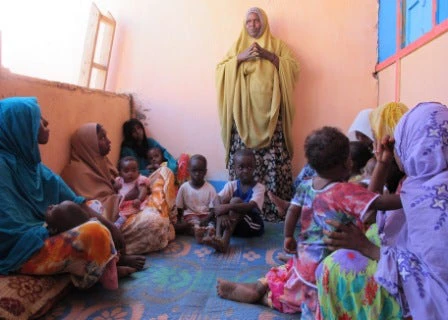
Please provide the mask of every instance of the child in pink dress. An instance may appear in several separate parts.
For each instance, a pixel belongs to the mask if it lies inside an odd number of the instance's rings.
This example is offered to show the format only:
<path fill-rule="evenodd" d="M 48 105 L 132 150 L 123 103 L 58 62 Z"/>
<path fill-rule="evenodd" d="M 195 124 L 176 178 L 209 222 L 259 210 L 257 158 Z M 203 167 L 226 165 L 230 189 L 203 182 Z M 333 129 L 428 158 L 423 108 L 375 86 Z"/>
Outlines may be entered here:
<path fill-rule="evenodd" d="M 380 195 L 370 191 L 360 185 L 346 182 L 351 172 L 351 161 L 349 155 L 349 139 L 336 128 L 324 127 L 308 136 L 305 142 L 305 152 L 308 162 L 316 171 L 318 175 L 301 183 L 298 187 L 294 198 L 289 206 L 285 222 L 284 235 L 284 250 L 288 253 L 295 255 L 285 265 L 274 267 L 261 279 L 256 283 L 236 283 L 218 279 L 218 294 L 223 298 L 243 302 L 265 304 L 284 313 L 301 313 L 301 319 L 314 319 L 318 311 L 318 306 L 315 271 L 320 262 L 331 253 L 324 241 L 324 230 L 332 230 L 332 226 L 325 222 L 330 219 L 338 221 L 345 224 L 353 222 L 360 226 L 367 220 L 373 220 L 377 209 L 394 208 L 401 208 L 400 196 L 392 195 Z M 294 237 L 295 230 L 298 230 L 298 236 Z"/>
<path fill-rule="evenodd" d="M 130 215 L 134 214 L 139 212 L 145 201 L 149 192 L 149 179 L 139 173 L 138 164 L 137 160 L 134 158 L 129 156 L 121 159 L 118 167 L 120 176 L 116 178 L 114 185 L 122 197 L 120 202 L 119 211 L 119 217 L 115 223 L 116 226 L 120 228 Z"/>

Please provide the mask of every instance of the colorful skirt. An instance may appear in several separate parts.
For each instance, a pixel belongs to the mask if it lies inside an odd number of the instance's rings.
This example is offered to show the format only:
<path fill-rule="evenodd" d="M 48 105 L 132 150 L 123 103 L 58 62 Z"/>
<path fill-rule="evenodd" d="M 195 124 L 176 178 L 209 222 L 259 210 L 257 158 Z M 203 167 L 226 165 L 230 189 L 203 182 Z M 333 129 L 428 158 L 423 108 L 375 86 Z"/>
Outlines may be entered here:
<path fill-rule="evenodd" d="M 104 277 L 103 273 L 106 269 L 109 273 L 106 278 L 117 281 L 117 277 L 115 265 L 117 253 L 110 233 L 107 228 L 97 221 L 90 221 L 75 228 L 49 238 L 45 240 L 44 246 L 27 261 L 20 269 L 18 273 L 33 275 L 50 275 L 64 273 L 69 273 L 72 281 L 75 286 L 81 288 L 89 288 Z M 112 287 L 116 286 L 109 283 L 105 286 Z M 116 274 L 111 276 L 110 272 Z"/>
<path fill-rule="evenodd" d="M 383 319 L 402 319 L 402 312 L 400 307 L 395 298 L 391 295 L 375 281 L 374 277 L 377 267 L 377 261 L 369 259 L 358 252 L 353 250 L 341 249 L 336 251 L 323 260 L 316 271 L 320 309 L 322 319 Z M 370 241 L 379 247 L 380 243 L 376 225 L 372 225 L 369 229 L 366 234 Z"/>
<path fill-rule="evenodd" d="M 269 146 L 253 150 L 256 158 L 256 166 L 254 174 L 258 182 L 264 184 L 267 190 L 272 192 L 281 198 L 289 201 L 292 197 L 293 193 L 291 158 L 286 146 L 283 131 L 281 115 L 280 115 Z M 231 138 L 229 154 L 229 161 L 228 165 L 230 180 L 237 179 L 234 167 L 234 156 L 237 151 L 246 147 L 237 131 L 235 125 L 232 126 Z M 285 217 L 279 217 L 274 204 L 273 204 L 266 195 L 265 198 L 262 213 L 263 220 L 273 222 L 281 221 Z"/>
<path fill-rule="evenodd" d="M 318 304 L 317 299 L 317 290 L 301 281 L 298 276 L 293 267 L 293 259 L 291 259 L 284 265 L 274 267 L 266 274 L 265 278 L 260 279 L 259 281 L 267 285 L 268 289 L 265 295 L 264 300 L 268 306 L 283 313 L 301 313 L 300 320 L 310 320 L 315 319 Z"/>
<path fill-rule="evenodd" d="M 126 243 L 126 254 L 143 254 L 160 250 L 166 247 L 170 241 L 174 240 L 175 235 L 173 226 L 177 218 L 177 211 L 175 205 L 176 194 L 175 179 L 174 175 L 168 167 L 161 167 L 149 176 L 151 193 L 144 208 L 139 213 L 131 215 L 121 227 L 121 231 Z"/>

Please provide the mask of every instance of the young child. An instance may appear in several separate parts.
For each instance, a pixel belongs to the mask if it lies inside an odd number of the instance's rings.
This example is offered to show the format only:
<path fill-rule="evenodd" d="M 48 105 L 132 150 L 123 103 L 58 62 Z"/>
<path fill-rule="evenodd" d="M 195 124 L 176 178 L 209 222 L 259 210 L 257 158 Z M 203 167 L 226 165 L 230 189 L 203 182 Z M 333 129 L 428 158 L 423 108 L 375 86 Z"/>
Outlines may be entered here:
<path fill-rule="evenodd" d="M 211 246 L 220 252 L 227 252 L 229 245 L 231 235 L 235 235 L 243 237 L 248 237 L 261 236 L 264 231 L 264 224 L 261 216 L 261 212 L 264 200 L 265 189 L 264 185 L 254 180 L 254 172 L 256 161 L 252 150 L 248 149 L 241 149 L 236 152 L 234 157 L 235 169 L 238 180 L 233 181 L 229 181 L 219 193 L 214 202 L 214 209 L 217 220 L 216 235 L 212 237 L 204 237 L 203 242 Z"/>
<path fill-rule="evenodd" d="M 140 175 L 137 160 L 133 157 L 128 156 L 120 159 L 118 167 L 120 176 L 116 178 L 115 183 L 118 193 L 123 196 L 120 202 L 119 213 L 120 216 L 115 223 L 116 226 L 120 228 L 129 216 L 139 212 L 149 192 L 149 185 L 148 178 L 142 175 Z"/>
<path fill-rule="evenodd" d="M 146 167 L 150 174 L 157 170 L 160 166 L 165 165 L 166 167 L 166 160 L 163 156 L 163 152 L 161 148 L 159 147 L 153 147 L 149 149 L 147 153 L 147 157 L 149 165 Z"/>
<path fill-rule="evenodd" d="M 349 182 L 358 182 L 362 180 L 362 170 L 365 166 L 369 160 L 373 158 L 373 154 L 370 149 L 368 145 L 362 142 L 358 141 L 350 141 L 350 156 L 352 163 L 351 172 Z"/>
<path fill-rule="evenodd" d="M 216 196 L 216 192 L 213 186 L 208 182 L 204 180 L 207 170 L 207 159 L 202 155 L 196 154 L 189 159 L 188 168 L 188 172 L 190 176 L 190 180 L 182 184 L 178 191 L 176 201 L 176 205 L 178 210 L 179 218 L 178 222 L 175 227 L 177 233 L 181 233 L 194 234 L 200 244 L 206 229 L 200 226 L 207 224 L 212 219 L 213 213 L 213 202 Z"/>
<path fill-rule="evenodd" d="M 79 205 L 71 201 L 64 201 L 59 204 L 55 205 L 50 205 L 47 209 L 45 216 L 45 222 L 50 235 L 51 236 L 61 233 L 74 228 L 88 221 L 89 221 L 90 217 L 89 213 L 85 212 Z"/>
<path fill-rule="evenodd" d="M 305 142 L 305 152 L 308 162 L 316 171 L 318 175 L 300 184 L 288 210 L 285 222 L 284 235 L 284 251 L 295 255 L 286 265 L 272 268 L 264 278 L 255 283 L 236 283 L 218 279 L 217 293 L 223 298 L 248 303 L 263 303 L 284 313 L 302 313 L 302 319 L 314 319 L 318 310 L 315 270 L 319 264 L 330 252 L 324 241 L 324 230 L 333 230 L 332 226 L 326 223 L 327 219 L 335 220 L 346 224 L 352 222 L 362 226 L 361 221 L 371 217 L 371 210 L 382 209 L 395 209 L 401 207 L 400 197 L 396 195 L 379 195 L 357 184 L 345 183 L 350 175 L 349 140 L 342 132 L 335 128 L 325 127 L 308 136 Z M 297 239 L 293 235 L 297 229 L 299 233 Z"/>

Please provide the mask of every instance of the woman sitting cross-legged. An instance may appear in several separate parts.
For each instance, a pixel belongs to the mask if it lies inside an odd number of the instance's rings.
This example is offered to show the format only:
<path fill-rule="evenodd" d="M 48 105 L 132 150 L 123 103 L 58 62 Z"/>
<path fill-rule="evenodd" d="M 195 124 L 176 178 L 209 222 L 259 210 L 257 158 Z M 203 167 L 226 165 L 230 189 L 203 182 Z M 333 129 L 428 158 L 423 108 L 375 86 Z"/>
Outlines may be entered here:
<path fill-rule="evenodd" d="M 118 175 L 117 169 L 112 165 L 107 156 L 110 151 L 110 141 L 105 130 L 99 123 L 89 123 L 80 127 L 73 135 L 71 141 L 71 157 L 70 162 L 64 169 L 61 176 L 74 191 L 88 198 L 100 200 L 104 208 L 103 215 L 111 222 L 115 222 L 119 216 L 119 204 L 121 197 L 116 191 L 114 184 L 115 179 Z M 167 246 L 168 242 L 174 238 L 174 228 L 172 224 L 176 218 L 175 203 L 176 192 L 174 185 L 174 174 L 166 167 L 159 167 L 149 178 L 151 193 L 143 209 L 139 212 L 128 217 L 120 229 L 126 245 L 126 254 L 123 262 L 142 269 L 145 260 L 145 256 L 135 256 L 162 249 Z"/>
<path fill-rule="evenodd" d="M 24 274 L 49 275 L 63 273 L 69 273 L 75 287 L 87 288 L 93 285 L 99 280 L 109 279 L 112 283 L 102 283 L 111 288 L 117 288 L 116 249 L 120 249 L 124 243 L 120 232 L 110 223 L 87 206 L 85 198 L 77 195 L 66 185 L 62 179 L 42 163 L 38 144 L 47 144 L 49 136 L 48 122 L 42 117 L 36 98 L 30 97 L 17 97 L 0 100 L 0 198 L 2 202 L 0 209 L 0 274 L 4 275 L 15 272 Z M 51 207 L 67 200 L 72 201 L 95 219 L 53 236 L 49 236 L 49 230 L 44 226 L 45 214 Z M 121 272 L 132 272 L 136 269 L 120 268 Z"/>

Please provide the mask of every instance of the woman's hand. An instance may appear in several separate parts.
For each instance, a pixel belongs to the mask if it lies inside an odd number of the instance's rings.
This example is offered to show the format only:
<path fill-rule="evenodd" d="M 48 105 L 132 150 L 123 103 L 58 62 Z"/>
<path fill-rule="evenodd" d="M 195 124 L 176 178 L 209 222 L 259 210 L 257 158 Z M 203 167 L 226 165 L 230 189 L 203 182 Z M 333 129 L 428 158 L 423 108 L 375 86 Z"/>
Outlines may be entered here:
<path fill-rule="evenodd" d="M 275 61 L 279 58 L 273 53 L 267 50 L 262 47 L 256 42 L 255 42 L 237 56 L 238 63 L 240 63 L 251 59 L 258 58 L 264 59 L 268 60 L 276 65 Z"/>
<path fill-rule="evenodd" d="M 333 220 L 326 220 L 326 223 L 336 228 L 336 231 L 332 231 L 325 230 L 323 231 L 326 236 L 324 239 L 324 243 L 327 244 L 329 249 L 333 251 L 340 249 L 349 249 L 358 251 L 362 254 L 370 258 L 375 260 L 379 260 L 380 251 L 378 247 L 373 244 L 358 227 L 351 223 L 347 225 L 341 223 Z"/>
<path fill-rule="evenodd" d="M 297 249 L 297 243 L 293 237 L 285 237 L 284 242 L 284 251 L 287 253 L 292 254 L 296 253 Z"/>

